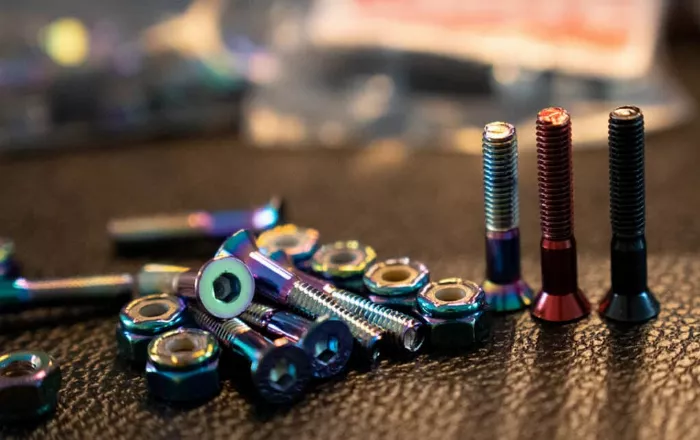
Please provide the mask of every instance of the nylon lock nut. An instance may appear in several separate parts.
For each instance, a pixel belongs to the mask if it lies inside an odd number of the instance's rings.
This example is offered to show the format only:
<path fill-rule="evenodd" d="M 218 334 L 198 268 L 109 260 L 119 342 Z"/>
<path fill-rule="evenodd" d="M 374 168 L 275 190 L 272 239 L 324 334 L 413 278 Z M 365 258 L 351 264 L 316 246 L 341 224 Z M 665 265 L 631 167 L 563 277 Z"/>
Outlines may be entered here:
<path fill-rule="evenodd" d="M 283 251 L 293 262 L 296 268 L 308 269 L 310 263 L 310 259 L 317 250 L 319 246 L 319 234 L 318 230 L 311 228 L 300 227 L 293 224 L 286 224 L 268 230 L 260 234 L 256 241 L 259 248 L 260 252 L 266 255 L 270 255 L 277 251 Z"/>
<path fill-rule="evenodd" d="M 220 350 L 219 345 L 214 336 L 204 330 L 183 328 L 164 333 L 152 340 L 148 347 L 148 361 L 146 367 L 146 377 L 149 390 L 155 397 L 162 400 L 174 402 L 202 401 L 217 395 L 220 389 L 220 383 L 218 371 L 218 363 Z"/>
<path fill-rule="evenodd" d="M 22 422 L 43 417 L 53 412 L 57 403 L 58 392 L 61 384 L 61 373 L 58 363 L 45 352 L 35 351 L 17 351 L 0 355 L 0 422 Z"/>
<path fill-rule="evenodd" d="M 368 268 L 364 275 L 364 283 L 369 293 L 368 298 L 375 303 L 406 312 L 411 312 L 416 306 L 416 300 L 417 294 L 429 281 L 430 274 L 427 266 L 420 262 L 405 258 L 390 259 L 375 263 Z"/>
<path fill-rule="evenodd" d="M 116 333 L 118 352 L 120 356 L 136 365 L 142 365 L 146 361 L 148 345 L 155 336 L 182 326 L 186 320 L 186 304 L 181 298 L 166 294 L 153 294 L 136 299 L 124 306 L 119 315 L 119 322 L 117 326 Z"/>
<path fill-rule="evenodd" d="M 417 296 L 417 308 L 430 330 L 430 341 L 433 347 L 439 349 L 468 349 L 482 344 L 487 341 L 490 334 L 491 319 L 490 312 L 485 306 L 485 293 L 476 283 L 458 278 L 449 278 L 433 282 L 425 286 Z"/>
<path fill-rule="evenodd" d="M 364 289 L 363 276 L 366 269 L 373 264 L 376 258 L 376 251 L 371 247 L 354 240 L 348 241 L 339 241 L 321 246 L 317 252 L 313 255 L 311 262 L 311 270 L 321 277 L 332 281 L 336 286 L 350 290 L 360 291 Z"/>

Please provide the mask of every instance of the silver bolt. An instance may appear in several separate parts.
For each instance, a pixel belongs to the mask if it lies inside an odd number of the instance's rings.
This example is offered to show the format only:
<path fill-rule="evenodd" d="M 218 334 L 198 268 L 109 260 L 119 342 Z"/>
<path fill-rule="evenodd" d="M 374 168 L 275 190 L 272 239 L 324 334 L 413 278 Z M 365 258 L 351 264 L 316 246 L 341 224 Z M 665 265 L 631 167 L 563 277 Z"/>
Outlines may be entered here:
<path fill-rule="evenodd" d="M 19 278 L 13 281 L 0 281 L 0 307 L 11 306 L 39 306 L 56 304 L 88 302 L 131 297 L 134 282 L 132 276 L 128 274 L 116 274 L 112 275 L 106 275 L 39 280 L 28 280 L 24 278 Z"/>
<path fill-rule="evenodd" d="M 235 256 L 241 259 L 248 266 L 256 280 L 256 289 L 262 294 L 271 300 L 288 306 L 305 316 L 314 319 L 326 315 L 339 318 L 348 325 L 352 334 L 362 347 L 366 349 L 372 363 L 376 362 L 380 356 L 379 349 L 379 344 L 382 339 L 382 330 L 362 317 L 351 312 L 338 304 L 335 300 L 303 281 L 297 276 L 268 257 L 259 252 L 253 236 L 247 231 L 241 230 L 230 237 L 224 242 L 217 253 L 217 256 Z"/>
<path fill-rule="evenodd" d="M 267 305 L 253 302 L 241 315 L 240 319 L 251 326 L 259 328 L 278 337 L 283 337 L 295 343 L 305 350 L 311 359 L 315 377 L 325 378 L 333 376 L 341 372 L 350 358 L 354 341 L 347 325 L 338 319 L 324 316 L 312 321 L 289 312 L 283 311 Z"/>
<path fill-rule="evenodd" d="M 284 340 L 272 342 L 253 330 L 241 320 L 237 318 L 220 321 L 195 306 L 190 306 L 190 311 L 197 324 L 214 335 L 222 345 L 230 349 L 235 353 L 246 358 L 251 364 L 251 374 L 255 387 L 263 398 L 274 403 L 282 403 L 292 401 L 303 392 L 312 374 L 310 361 L 305 351 L 299 347 Z"/>

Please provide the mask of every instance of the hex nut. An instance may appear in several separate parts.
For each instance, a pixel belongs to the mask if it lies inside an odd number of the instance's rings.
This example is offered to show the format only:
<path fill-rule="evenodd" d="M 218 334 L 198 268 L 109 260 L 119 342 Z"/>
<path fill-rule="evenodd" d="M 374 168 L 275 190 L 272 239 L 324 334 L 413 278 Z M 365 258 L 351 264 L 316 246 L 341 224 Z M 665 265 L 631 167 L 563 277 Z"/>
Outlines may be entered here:
<path fill-rule="evenodd" d="M 348 288 L 355 290 L 360 290 L 364 288 L 363 277 L 365 271 L 369 266 L 373 264 L 376 258 L 376 253 L 374 249 L 355 240 L 349 241 L 339 241 L 321 246 L 311 259 L 311 270 L 323 278 L 331 280 L 338 286 Z"/>
<path fill-rule="evenodd" d="M 369 292 L 368 298 L 375 303 L 405 311 L 415 308 L 417 294 L 429 281 L 430 274 L 427 266 L 420 262 L 404 257 L 402 258 L 390 259 L 375 263 L 366 270 L 364 276 L 364 284 Z"/>
<path fill-rule="evenodd" d="M 146 367 L 146 377 L 149 390 L 152 395 L 159 399 L 174 402 L 202 401 L 217 395 L 220 389 L 220 383 L 218 371 L 218 363 L 220 350 L 219 345 L 214 336 L 204 330 L 185 328 L 180 328 L 162 334 L 153 339 L 148 347 L 148 359 Z"/>
<path fill-rule="evenodd" d="M 432 347 L 440 349 L 459 349 L 472 348 L 487 341 L 490 335 L 491 315 L 485 304 L 485 295 L 482 289 L 474 282 L 455 278 L 449 278 L 427 284 L 419 293 L 417 299 L 417 310 L 430 329 L 430 340 Z"/>
<path fill-rule="evenodd" d="M 286 224 L 268 230 L 260 234 L 256 241 L 257 245 L 262 253 L 266 255 L 270 255 L 277 251 L 282 251 L 290 257 L 296 266 L 309 260 L 317 250 L 319 246 L 319 233 L 317 229 L 301 227 L 291 224 Z"/>
<path fill-rule="evenodd" d="M 176 296 L 165 294 L 154 294 L 135 299 L 123 307 L 119 315 L 119 320 L 116 331 L 117 348 L 120 356 L 136 365 L 142 365 L 146 361 L 148 345 L 154 337 L 164 332 L 178 328 L 186 324 L 187 320 L 186 305 L 183 299 Z"/>
<path fill-rule="evenodd" d="M 0 422 L 19 422 L 39 418 L 55 411 L 59 391 L 61 384 L 61 373 L 58 363 L 47 353 L 39 351 L 17 351 L 0 355 Z"/>

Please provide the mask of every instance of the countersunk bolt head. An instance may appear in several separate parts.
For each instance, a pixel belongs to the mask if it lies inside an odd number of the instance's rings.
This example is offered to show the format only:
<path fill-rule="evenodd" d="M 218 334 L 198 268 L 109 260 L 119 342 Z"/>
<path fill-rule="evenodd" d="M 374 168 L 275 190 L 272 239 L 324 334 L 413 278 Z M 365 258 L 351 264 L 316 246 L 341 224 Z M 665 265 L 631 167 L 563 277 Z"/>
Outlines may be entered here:
<path fill-rule="evenodd" d="M 361 277 L 366 269 L 376 260 L 376 253 L 374 249 L 355 240 L 348 241 L 339 241 L 321 246 L 312 258 L 311 267 L 313 271 L 321 275 L 325 278 L 332 278 L 344 279 L 348 278 Z"/>
<path fill-rule="evenodd" d="M 293 260 L 295 264 L 310 259 L 319 247 L 319 233 L 317 229 L 300 227 L 293 224 L 286 224 L 268 230 L 259 235 L 257 239 L 257 245 L 262 253 L 268 255 L 276 251 L 283 251 Z"/>
<path fill-rule="evenodd" d="M 252 301 L 255 289 L 255 282 L 250 270 L 241 260 L 233 257 L 223 257 L 210 260 L 201 267 L 195 280 L 194 290 L 203 307 L 211 314 L 219 318 L 229 318 L 237 316 L 245 310 Z"/>

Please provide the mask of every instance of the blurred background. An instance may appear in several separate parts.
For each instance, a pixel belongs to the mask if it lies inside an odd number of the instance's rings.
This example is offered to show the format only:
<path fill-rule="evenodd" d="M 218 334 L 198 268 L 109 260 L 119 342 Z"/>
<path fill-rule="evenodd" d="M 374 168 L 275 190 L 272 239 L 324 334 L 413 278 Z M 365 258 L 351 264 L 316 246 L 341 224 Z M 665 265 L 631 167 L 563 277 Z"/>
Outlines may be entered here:
<path fill-rule="evenodd" d="M 0 150 L 15 151 L 97 145 L 108 149 L 136 141 L 227 132 L 239 133 L 252 146 L 270 148 L 363 148 L 387 141 L 411 148 L 442 149 L 478 154 L 482 124 L 501 119 L 529 127 L 538 109 L 550 105 L 564 105 L 575 117 L 576 147 L 600 146 L 606 132 L 597 128 L 612 106 L 632 103 L 644 109 L 649 131 L 666 129 L 693 116 L 694 106 L 665 60 L 668 45 L 696 39 L 700 23 L 700 1 L 626 0 L 492 0 L 488 2 L 467 0 L 205 0 L 91 1 L 4 0 L 0 6 Z M 533 148 L 532 129 L 521 130 L 521 148 Z"/>

